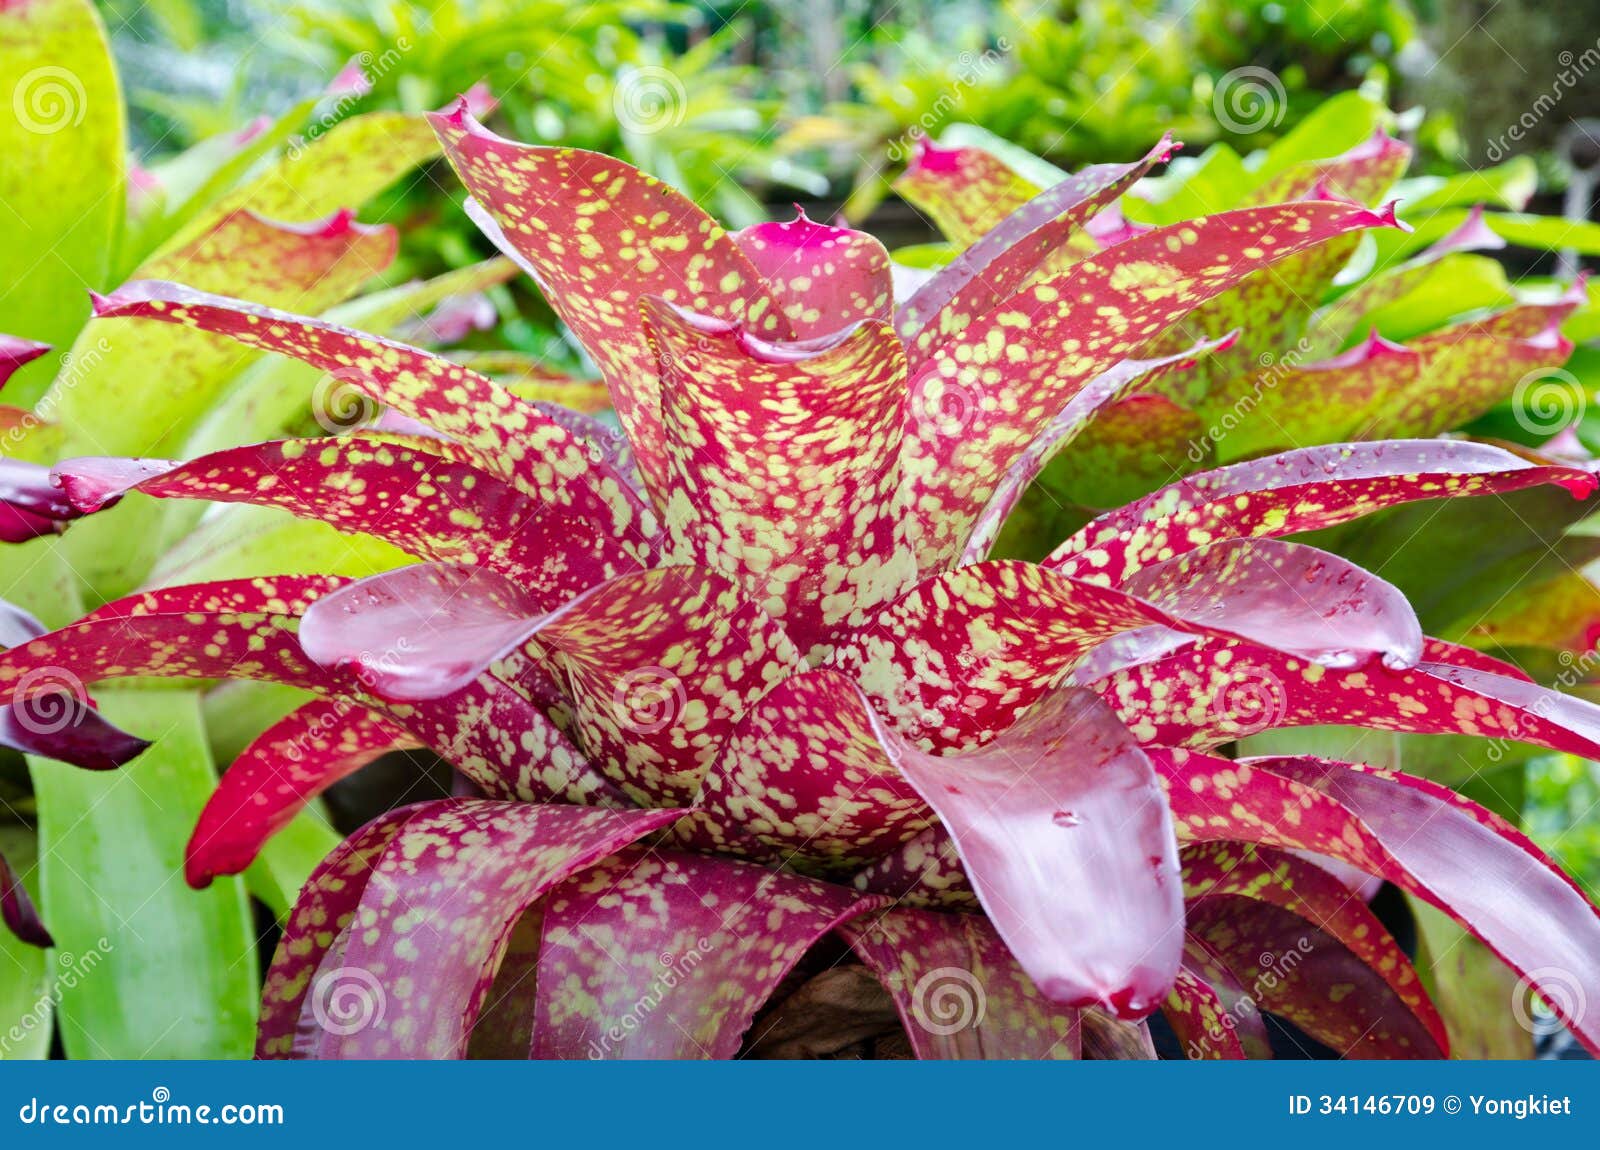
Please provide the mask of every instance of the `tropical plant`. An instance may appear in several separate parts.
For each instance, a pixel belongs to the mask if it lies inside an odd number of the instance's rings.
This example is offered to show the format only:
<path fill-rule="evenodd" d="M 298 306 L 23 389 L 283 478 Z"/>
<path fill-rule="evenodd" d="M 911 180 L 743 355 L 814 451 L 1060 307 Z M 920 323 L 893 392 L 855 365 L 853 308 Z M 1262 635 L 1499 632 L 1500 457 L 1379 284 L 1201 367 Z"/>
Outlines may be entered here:
<path fill-rule="evenodd" d="M 99 323 L 172 326 L 297 358 L 388 407 L 388 430 L 227 448 L 184 463 L 112 458 L 69 459 L 54 472 L 74 508 L 92 514 L 131 494 L 263 505 L 377 537 L 424 561 L 362 580 L 296 574 L 146 589 L 0 655 L 0 680 L 24 703 L 41 667 L 80 676 L 267 679 L 317 694 L 245 750 L 202 812 L 185 859 L 194 886 L 240 871 L 306 800 L 387 749 L 422 744 L 457 767 L 464 795 L 386 812 L 331 852 L 300 893 L 266 981 L 257 1049 L 264 1056 L 726 1056 L 738 1052 L 758 1011 L 776 1026 L 821 995 L 817 962 L 835 934 L 889 995 L 919 1056 L 1147 1056 L 1146 1016 L 1162 1011 L 1193 1058 L 1262 1053 L 1257 1004 L 1353 1056 L 1438 1056 L 1451 1038 L 1406 954 L 1341 877 L 1351 869 L 1388 880 L 1447 913 L 1521 973 L 1591 1048 L 1598 1037 L 1577 1004 L 1599 989 L 1600 915 L 1522 833 L 1482 807 L 1418 776 L 1297 754 L 1227 760 L 1221 748 L 1254 731 L 1323 723 L 1475 736 L 1600 755 L 1600 709 L 1530 683 L 1513 665 L 1425 635 L 1400 591 L 1338 556 L 1281 537 L 1335 527 L 1381 508 L 1551 487 L 1589 496 L 1595 474 L 1470 442 L 1412 439 L 1302 449 L 1192 475 L 1092 521 L 1038 563 L 984 558 L 998 523 L 1041 466 L 1140 380 L 1177 378 L 1230 346 L 1224 331 L 1161 352 L 1163 335 L 1246 286 L 1397 220 L 1331 194 L 1385 179 L 1391 148 L 1345 158 L 1290 198 L 1149 230 L 1123 227 L 1103 210 L 1171 150 L 1087 170 L 1024 201 L 896 307 L 887 252 L 869 235 L 800 219 L 728 233 L 673 189 L 605 155 L 516 144 L 487 132 L 463 106 L 432 121 L 488 235 L 531 273 L 605 376 L 627 442 L 562 409 L 523 401 L 484 375 L 393 339 L 167 282 L 138 279 L 95 301 Z M 992 203 L 997 187 L 936 152 L 952 211 Z M 947 1015 L 951 978 L 968 1009 Z"/>

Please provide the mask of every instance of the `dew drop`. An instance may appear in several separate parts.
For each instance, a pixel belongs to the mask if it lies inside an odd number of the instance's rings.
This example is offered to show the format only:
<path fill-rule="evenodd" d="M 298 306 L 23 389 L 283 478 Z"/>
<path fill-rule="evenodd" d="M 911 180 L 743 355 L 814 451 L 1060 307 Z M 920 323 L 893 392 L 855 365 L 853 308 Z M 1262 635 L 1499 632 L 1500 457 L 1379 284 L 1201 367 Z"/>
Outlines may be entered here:
<path fill-rule="evenodd" d="M 1076 827 L 1082 824 L 1083 820 L 1077 813 L 1069 810 L 1057 810 L 1052 815 L 1052 820 L 1055 825 L 1066 828 Z"/>

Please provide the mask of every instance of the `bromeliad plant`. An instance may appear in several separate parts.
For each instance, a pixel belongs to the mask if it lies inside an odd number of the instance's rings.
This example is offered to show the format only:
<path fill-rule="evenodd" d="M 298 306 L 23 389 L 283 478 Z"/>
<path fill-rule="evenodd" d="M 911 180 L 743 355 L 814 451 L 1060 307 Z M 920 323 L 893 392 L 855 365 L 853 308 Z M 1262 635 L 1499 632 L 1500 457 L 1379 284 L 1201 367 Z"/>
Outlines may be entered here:
<path fill-rule="evenodd" d="M 1203 472 L 1093 520 L 1038 563 L 984 558 L 996 527 L 1043 464 L 1138 381 L 1173 378 L 1232 339 L 1225 331 L 1164 351 L 1166 334 L 1244 283 L 1396 222 L 1394 214 L 1318 193 L 1147 231 L 1107 228 L 1102 211 L 1171 150 L 1165 143 L 1135 164 L 1096 166 L 1027 200 L 897 307 L 886 252 L 869 235 L 799 219 L 728 233 L 669 187 L 597 153 L 523 146 L 490 134 L 462 107 L 432 120 L 490 238 L 527 269 L 605 375 L 627 443 L 560 408 L 522 401 L 487 377 L 401 342 L 166 282 L 136 281 L 94 301 L 99 318 L 184 326 L 299 359 L 358 388 L 401 420 L 343 437 L 230 447 L 184 463 L 87 457 L 55 469 L 73 507 L 89 513 L 129 494 L 267 505 L 385 540 L 424 561 L 357 582 L 305 575 L 147 589 L 0 655 L 0 681 L 26 700 L 30 673 L 277 680 L 318 695 L 259 738 L 224 777 L 188 847 L 190 883 L 238 872 L 307 799 L 390 748 L 423 745 L 451 761 L 469 794 L 390 811 L 351 836 L 320 865 L 289 917 L 265 987 L 257 1052 L 265 1056 L 730 1056 L 828 935 L 838 935 L 891 996 L 919 1056 L 1146 1056 L 1145 1016 L 1162 1010 L 1193 1057 L 1262 1053 L 1257 1003 L 1352 1056 L 1441 1056 L 1450 1044 L 1440 1017 L 1401 948 L 1336 872 L 1381 876 L 1452 915 L 1531 982 L 1591 1048 L 1600 1035 L 1578 1004 L 1600 991 L 1600 915 L 1522 834 L 1486 810 L 1420 777 L 1305 756 L 1227 760 L 1218 751 L 1247 732 L 1318 723 L 1480 736 L 1600 754 L 1600 709 L 1537 686 L 1508 664 L 1425 635 L 1400 592 L 1340 557 L 1281 537 L 1340 524 L 1384 507 L 1553 486 L 1587 497 L 1595 475 L 1470 442 L 1414 439 L 1304 449 Z"/>

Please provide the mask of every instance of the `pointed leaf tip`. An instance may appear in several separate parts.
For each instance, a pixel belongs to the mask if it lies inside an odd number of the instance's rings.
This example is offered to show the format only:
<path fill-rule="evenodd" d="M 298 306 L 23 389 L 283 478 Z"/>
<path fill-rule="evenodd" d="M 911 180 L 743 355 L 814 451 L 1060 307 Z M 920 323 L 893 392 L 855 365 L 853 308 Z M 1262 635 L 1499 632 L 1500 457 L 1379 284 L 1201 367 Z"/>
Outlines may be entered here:
<path fill-rule="evenodd" d="M 133 487 L 145 480 L 171 471 L 182 465 L 178 462 L 165 460 L 115 457 L 81 457 L 64 461 L 56 466 L 49 475 L 51 483 L 62 490 L 73 509 L 83 514 L 91 514 L 117 502 Z"/>

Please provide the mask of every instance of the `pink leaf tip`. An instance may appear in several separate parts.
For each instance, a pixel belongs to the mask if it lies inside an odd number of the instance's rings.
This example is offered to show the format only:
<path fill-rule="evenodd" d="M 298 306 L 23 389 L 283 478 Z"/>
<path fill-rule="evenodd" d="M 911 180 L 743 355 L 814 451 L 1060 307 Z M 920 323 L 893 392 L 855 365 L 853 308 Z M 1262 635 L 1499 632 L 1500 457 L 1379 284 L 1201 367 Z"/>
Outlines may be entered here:
<path fill-rule="evenodd" d="M 93 513 L 115 503 L 132 488 L 145 480 L 165 473 L 180 465 L 174 461 L 113 457 L 82 457 L 63 461 L 51 471 L 51 483 L 62 490 L 72 507 L 83 514 Z"/>

